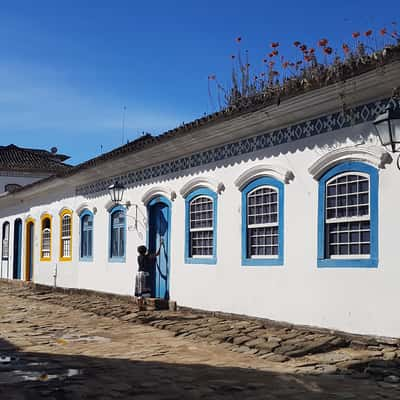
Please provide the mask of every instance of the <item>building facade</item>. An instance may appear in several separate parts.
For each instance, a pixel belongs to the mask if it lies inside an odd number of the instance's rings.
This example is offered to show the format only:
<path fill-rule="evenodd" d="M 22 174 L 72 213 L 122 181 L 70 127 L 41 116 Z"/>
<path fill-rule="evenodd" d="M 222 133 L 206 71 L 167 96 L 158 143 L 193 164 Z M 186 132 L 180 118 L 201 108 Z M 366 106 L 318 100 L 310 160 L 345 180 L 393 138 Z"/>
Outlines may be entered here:
<path fill-rule="evenodd" d="M 154 276 L 153 296 L 173 299 L 181 306 L 246 315 L 365 334 L 400 337 L 400 322 L 391 309 L 399 300 L 400 271 L 397 254 L 397 229 L 400 219 L 396 209 L 400 175 L 392 156 L 381 146 L 372 122 L 387 106 L 400 107 L 398 101 L 391 98 L 392 89 L 400 82 L 400 62 L 394 61 L 381 68 L 360 74 L 350 79 L 293 96 L 281 102 L 229 114 L 220 113 L 205 121 L 198 121 L 157 137 L 148 136 L 73 168 L 62 175 L 41 181 L 0 198 L 0 225 L 2 229 L 2 255 L 7 254 L 7 262 L 15 268 L 20 260 L 20 273 L 13 276 L 43 284 L 132 295 L 137 267 L 137 246 L 145 244 L 154 252 L 163 241 Z M 117 180 L 127 186 L 123 201 L 118 204 L 112 202 L 106 188 Z"/>

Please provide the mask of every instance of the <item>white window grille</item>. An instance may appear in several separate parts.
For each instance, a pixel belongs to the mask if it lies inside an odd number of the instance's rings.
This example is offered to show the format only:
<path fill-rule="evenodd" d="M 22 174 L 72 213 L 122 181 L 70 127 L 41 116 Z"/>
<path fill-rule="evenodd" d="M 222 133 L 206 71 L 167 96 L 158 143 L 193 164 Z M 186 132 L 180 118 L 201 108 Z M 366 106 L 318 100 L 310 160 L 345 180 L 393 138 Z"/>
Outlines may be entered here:
<path fill-rule="evenodd" d="M 3 229 L 2 248 L 2 259 L 7 260 L 8 260 L 9 256 L 9 234 L 10 226 L 8 222 L 7 222 L 3 224 Z"/>
<path fill-rule="evenodd" d="M 64 215 L 62 219 L 61 238 L 61 257 L 63 258 L 67 258 L 71 257 L 71 235 L 72 237 L 71 228 L 71 222 L 72 220 L 71 215 L 67 214 L 65 215 Z"/>
<path fill-rule="evenodd" d="M 249 258 L 278 258 L 279 252 L 279 210 L 278 189 L 267 186 L 263 186 L 255 189 L 247 194 L 247 250 Z"/>
<path fill-rule="evenodd" d="M 51 256 L 51 224 L 50 219 L 46 218 L 42 223 L 42 236 L 41 257 L 44 258 L 50 258 Z"/>
<path fill-rule="evenodd" d="M 370 255 L 370 184 L 369 176 L 359 173 L 346 173 L 334 177 L 326 183 L 326 197 L 325 204 L 326 212 L 325 216 L 326 226 L 326 250 L 328 258 L 368 258 Z"/>
<path fill-rule="evenodd" d="M 190 257 L 209 257 L 213 256 L 214 238 L 214 213 L 213 209 L 214 205 L 212 198 L 205 196 L 198 196 L 190 202 Z"/>

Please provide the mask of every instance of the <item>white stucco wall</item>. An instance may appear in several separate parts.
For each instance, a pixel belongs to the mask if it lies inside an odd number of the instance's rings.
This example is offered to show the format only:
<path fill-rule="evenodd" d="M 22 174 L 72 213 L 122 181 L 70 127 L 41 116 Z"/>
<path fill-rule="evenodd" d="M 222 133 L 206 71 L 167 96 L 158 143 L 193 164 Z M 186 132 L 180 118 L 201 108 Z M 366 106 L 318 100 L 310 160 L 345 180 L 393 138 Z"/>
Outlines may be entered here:
<path fill-rule="evenodd" d="M 85 197 L 75 196 L 74 185 L 64 187 L 63 192 L 42 193 L 36 197 L 7 209 L 0 209 L 0 224 L 7 220 L 11 223 L 10 238 L 13 238 L 13 224 L 15 219 L 32 217 L 36 220 L 35 229 L 34 270 L 33 281 L 51 286 L 54 282 L 53 273 L 57 264 L 57 286 L 83 288 L 122 294 L 132 294 L 136 269 L 136 247 L 146 242 L 146 207 L 141 201 L 143 194 L 156 185 L 175 191 L 178 195 L 172 203 L 170 297 L 182 306 L 269 318 L 275 320 L 342 330 L 357 333 L 400 337 L 400 319 L 393 316 L 392 307 L 400 301 L 397 232 L 400 219 L 395 207 L 400 193 L 400 173 L 394 163 L 379 171 L 379 268 L 317 268 L 318 183 L 307 170 L 314 162 L 333 149 L 362 143 L 377 144 L 377 138 L 373 136 L 370 122 L 352 127 L 275 147 L 226 161 L 168 176 L 127 190 L 124 198 L 139 206 L 139 225 L 135 231 L 133 218 L 128 218 L 126 263 L 108 263 L 109 194 Z M 284 266 L 241 266 L 241 193 L 234 183 L 238 176 L 251 167 L 266 163 L 283 167 L 294 172 L 294 180 L 285 185 Z M 217 265 L 184 264 L 185 227 L 185 200 L 179 193 L 183 186 L 194 177 L 205 177 L 224 184 L 225 188 L 218 198 Z M 79 262 L 79 220 L 76 210 L 85 206 L 97 210 L 94 216 L 94 256 L 92 262 Z M 73 262 L 59 262 L 60 211 L 64 206 L 73 210 Z M 52 262 L 39 262 L 40 217 L 45 211 L 53 215 Z M 25 223 L 23 237 L 23 267 L 25 264 Z M 10 265 L 12 265 L 12 244 L 10 250 Z M 134 216 L 134 206 L 127 213 Z"/>

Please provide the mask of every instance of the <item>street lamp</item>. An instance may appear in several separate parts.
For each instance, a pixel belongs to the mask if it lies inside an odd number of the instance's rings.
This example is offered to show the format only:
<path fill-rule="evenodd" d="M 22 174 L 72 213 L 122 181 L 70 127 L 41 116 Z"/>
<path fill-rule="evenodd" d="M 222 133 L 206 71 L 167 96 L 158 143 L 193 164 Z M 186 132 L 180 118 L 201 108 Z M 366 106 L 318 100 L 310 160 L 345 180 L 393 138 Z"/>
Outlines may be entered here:
<path fill-rule="evenodd" d="M 122 202 L 123 197 L 125 189 L 125 186 L 121 183 L 117 181 L 116 182 L 109 186 L 108 189 L 109 195 L 110 193 L 111 200 L 113 203 L 117 203 L 117 204 Z"/>
<path fill-rule="evenodd" d="M 396 152 L 400 152 L 400 108 L 393 109 L 388 106 L 385 112 L 377 117 L 373 122 L 377 131 L 378 135 L 383 146 L 390 150 L 394 153 Z"/>

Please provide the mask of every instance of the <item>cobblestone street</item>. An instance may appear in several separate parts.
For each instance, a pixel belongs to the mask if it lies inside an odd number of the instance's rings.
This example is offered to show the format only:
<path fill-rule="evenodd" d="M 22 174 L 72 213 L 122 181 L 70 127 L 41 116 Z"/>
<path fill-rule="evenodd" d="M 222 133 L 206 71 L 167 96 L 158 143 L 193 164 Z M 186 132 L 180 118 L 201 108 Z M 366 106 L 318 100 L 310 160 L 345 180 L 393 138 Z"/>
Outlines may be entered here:
<path fill-rule="evenodd" d="M 400 399 L 398 345 L 396 341 L 362 343 L 326 333 L 316 333 L 288 327 L 266 327 L 255 321 L 237 320 L 192 313 L 185 311 L 171 312 L 167 311 L 137 312 L 134 303 L 124 298 L 55 292 L 48 289 L 35 289 L 0 281 L 0 399 L 107 399 L 112 398 L 153 399 L 321 399 Z"/>

